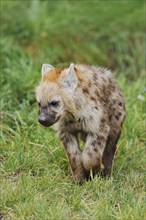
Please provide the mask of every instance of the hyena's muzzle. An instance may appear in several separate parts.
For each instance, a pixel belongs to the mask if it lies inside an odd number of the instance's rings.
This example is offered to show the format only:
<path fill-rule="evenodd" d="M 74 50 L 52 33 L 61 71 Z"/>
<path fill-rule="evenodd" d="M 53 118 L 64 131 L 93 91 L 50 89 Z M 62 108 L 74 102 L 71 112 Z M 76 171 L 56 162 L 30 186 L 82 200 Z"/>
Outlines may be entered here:
<path fill-rule="evenodd" d="M 39 123 L 43 125 L 44 126 L 48 127 L 52 125 L 57 121 L 56 118 L 56 113 L 54 112 L 48 113 L 47 108 L 48 107 L 41 107 L 40 112 L 39 110 L 39 115 L 38 119 Z"/>

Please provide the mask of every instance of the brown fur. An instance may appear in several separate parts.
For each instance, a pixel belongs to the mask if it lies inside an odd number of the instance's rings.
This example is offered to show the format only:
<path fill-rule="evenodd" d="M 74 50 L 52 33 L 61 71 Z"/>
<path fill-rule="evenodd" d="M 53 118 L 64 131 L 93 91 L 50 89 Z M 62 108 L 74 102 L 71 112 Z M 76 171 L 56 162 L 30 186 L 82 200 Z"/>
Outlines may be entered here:
<path fill-rule="evenodd" d="M 36 93 L 37 99 L 40 104 L 40 114 L 44 120 L 43 124 L 49 126 L 55 123 L 55 127 L 67 153 L 68 158 L 70 163 L 75 181 L 80 182 L 90 178 L 90 172 L 92 169 L 93 176 L 99 173 L 104 176 L 110 176 L 114 157 L 116 150 L 116 145 L 119 139 L 125 115 L 125 108 L 124 99 L 121 91 L 117 84 L 113 78 L 111 72 L 108 70 L 100 67 L 83 65 L 76 65 L 73 69 L 73 65 L 68 69 L 61 68 L 53 69 L 43 74 L 41 82 L 37 89 Z M 80 137 L 85 143 L 85 149 L 81 153 L 79 141 Z M 59 103 L 57 107 L 51 105 L 53 99 Z M 41 106 L 47 108 L 47 112 L 41 112 Z"/>
<path fill-rule="evenodd" d="M 64 69 L 62 68 L 57 68 L 52 70 L 48 73 L 50 74 L 45 74 L 43 78 L 42 79 L 43 82 L 47 81 L 48 82 L 57 82 L 59 80 L 61 71 Z"/>

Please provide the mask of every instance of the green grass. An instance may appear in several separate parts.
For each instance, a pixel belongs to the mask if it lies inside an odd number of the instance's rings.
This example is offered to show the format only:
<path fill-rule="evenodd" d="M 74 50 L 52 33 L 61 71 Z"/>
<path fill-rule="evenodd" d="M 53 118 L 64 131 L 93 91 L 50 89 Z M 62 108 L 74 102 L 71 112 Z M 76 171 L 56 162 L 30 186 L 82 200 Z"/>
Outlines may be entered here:
<path fill-rule="evenodd" d="M 1 122 L 0 127 L 1 131 L 0 158 L 1 163 L 0 186 L 1 190 L 0 203 L 0 219 L 20 219 L 51 220 L 68 219 L 75 220 L 79 219 L 104 220 L 144 220 L 145 210 L 144 189 L 145 145 L 146 141 L 145 130 L 145 103 L 146 98 L 144 92 L 145 82 L 144 59 L 144 1 L 107 1 L 36 1 L 1 0 L 1 62 L 0 74 L 1 80 L 0 90 L 1 106 Z M 97 177 L 81 186 L 73 184 L 70 168 L 64 150 L 52 129 L 44 128 L 37 123 L 37 106 L 34 91 L 40 79 L 40 71 L 42 63 L 48 62 L 55 66 L 65 66 L 72 62 L 79 63 L 96 64 L 111 68 L 125 95 L 127 116 L 124 125 L 122 135 L 118 144 L 118 150 L 114 165 L 112 177 L 108 180 Z M 139 94 L 145 98 L 144 102 L 138 98 Z"/>

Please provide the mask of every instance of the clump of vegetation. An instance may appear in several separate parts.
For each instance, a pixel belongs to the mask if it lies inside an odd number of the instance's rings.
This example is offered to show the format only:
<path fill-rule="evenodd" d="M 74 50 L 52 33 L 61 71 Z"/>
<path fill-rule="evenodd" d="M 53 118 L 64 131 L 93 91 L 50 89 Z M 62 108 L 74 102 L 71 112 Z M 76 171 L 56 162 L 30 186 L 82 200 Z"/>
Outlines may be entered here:
<path fill-rule="evenodd" d="M 146 139 L 144 131 L 145 127 L 145 98 L 144 81 L 144 2 L 137 1 L 46 1 L 40 0 L 22 1 L 7 1 L 1 0 L 1 78 L 0 82 L 1 110 L 1 158 L 1 205 L 0 216 L 4 219 L 98 219 L 144 220 L 144 148 Z M 125 95 L 127 116 L 125 121 L 122 135 L 118 144 L 118 150 L 112 176 L 108 181 L 97 176 L 93 181 L 86 182 L 83 186 L 75 185 L 72 181 L 65 153 L 53 130 L 41 127 L 37 122 L 37 107 L 34 93 L 35 87 L 40 79 L 40 71 L 42 63 L 49 63 L 55 66 L 68 66 L 71 62 L 102 65 L 112 70 Z"/>

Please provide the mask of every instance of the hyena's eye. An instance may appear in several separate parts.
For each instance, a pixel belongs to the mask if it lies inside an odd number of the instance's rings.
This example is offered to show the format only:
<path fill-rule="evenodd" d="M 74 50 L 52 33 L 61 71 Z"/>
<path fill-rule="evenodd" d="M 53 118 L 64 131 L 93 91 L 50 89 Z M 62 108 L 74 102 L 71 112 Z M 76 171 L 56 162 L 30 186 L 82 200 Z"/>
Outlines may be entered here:
<path fill-rule="evenodd" d="M 52 101 L 52 102 L 48 104 L 54 107 L 57 107 L 59 105 L 59 101 Z"/>

